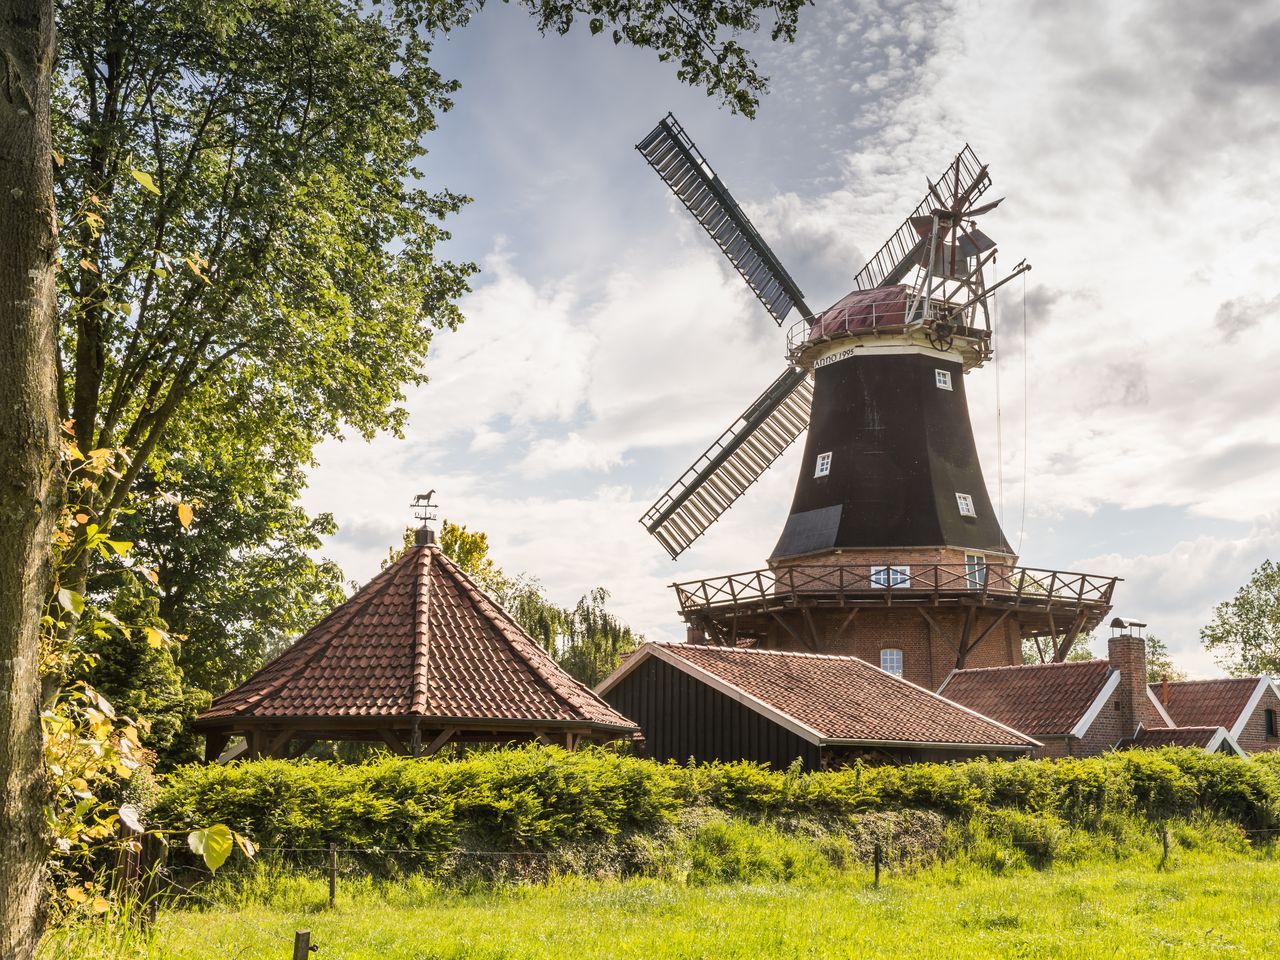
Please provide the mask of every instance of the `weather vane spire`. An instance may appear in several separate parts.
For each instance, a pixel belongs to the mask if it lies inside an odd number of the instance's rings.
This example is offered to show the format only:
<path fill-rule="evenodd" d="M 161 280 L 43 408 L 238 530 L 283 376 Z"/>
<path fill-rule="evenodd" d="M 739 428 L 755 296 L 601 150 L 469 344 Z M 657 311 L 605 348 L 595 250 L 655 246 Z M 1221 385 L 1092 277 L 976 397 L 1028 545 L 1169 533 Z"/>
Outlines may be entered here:
<path fill-rule="evenodd" d="M 424 494 L 420 493 L 415 496 L 411 504 L 415 518 L 420 522 L 415 534 L 415 545 L 427 545 L 435 543 L 435 533 L 430 524 L 437 519 L 437 504 L 432 500 L 436 491 L 433 489 Z"/>

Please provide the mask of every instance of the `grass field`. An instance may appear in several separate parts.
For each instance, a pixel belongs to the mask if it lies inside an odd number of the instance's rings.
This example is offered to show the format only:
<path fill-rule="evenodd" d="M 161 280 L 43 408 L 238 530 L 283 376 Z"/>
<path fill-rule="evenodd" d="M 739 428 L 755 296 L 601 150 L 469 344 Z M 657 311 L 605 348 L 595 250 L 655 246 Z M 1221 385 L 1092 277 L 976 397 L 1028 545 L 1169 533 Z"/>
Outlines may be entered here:
<path fill-rule="evenodd" d="M 617 960 L 809 958 L 1073 958 L 1262 957 L 1280 949 L 1280 862 L 1265 857 L 1183 852 L 1163 871 L 1148 859 L 997 873 L 971 865 L 939 865 L 908 876 L 888 876 L 878 890 L 860 870 L 816 882 L 695 886 L 652 880 L 598 882 L 578 879 L 470 893 L 450 891 L 413 879 L 395 885 L 356 881 L 343 887 L 336 911 L 325 909 L 326 886 L 318 879 L 274 878 L 258 892 L 249 889 L 237 903 L 214 910 L 163 912 L 149 943 L 108 943 L 99 929 L 65 932 L 46 943 L 43 959 L 141 957 L 151 960 L 288 960 L 295 929 L 311 929 L 317 960 L 464 960 L 602 958 Z"/>

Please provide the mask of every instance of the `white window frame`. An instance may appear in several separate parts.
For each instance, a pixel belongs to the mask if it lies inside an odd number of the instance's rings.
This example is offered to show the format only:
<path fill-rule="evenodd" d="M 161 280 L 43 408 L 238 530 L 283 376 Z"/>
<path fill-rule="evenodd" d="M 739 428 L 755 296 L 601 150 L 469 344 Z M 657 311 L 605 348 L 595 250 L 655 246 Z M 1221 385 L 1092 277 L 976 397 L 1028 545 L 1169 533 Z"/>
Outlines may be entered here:
<path fill-rule="evenodd" d="M 940 369 L 935 369 L 935 384 L 937 388 L 949 391 L 953 391 L 952 375 L 951 371 Z"/>
<path fill-rule="evenodd" d="M 964 517 L 977 518 L 976 510 L 972 496 L 966 493 L 956 492 L 955 496 L 960 515 Z"/>
<path fill-rule="evenodd" d="M 904 661 L 903 650 L 899 648 L 883 648 L 880 652 L 880 669 L 885 672 L 898 677 L 903 677 Z"/>
<path fill-rule="evenodd" d="M 818 455 L 815 465 L 814 479 L 829 475 L 831 467 L 832 457 L 832 452 L 825 452 Z"/>
<path fill-rule="evenodd" d="M 966 579 L 970 589 L 980 590 L 986 587 L 988 573 L 988 565 L 985 555 L 969 553 L 965 555 Z"/>
<path fill-rule="evenodd" d="M 870 577 L 872 585 L 884 588 L 909 588 L 911 584 L 910 565 L 882 565 L 871 567 Z"/>

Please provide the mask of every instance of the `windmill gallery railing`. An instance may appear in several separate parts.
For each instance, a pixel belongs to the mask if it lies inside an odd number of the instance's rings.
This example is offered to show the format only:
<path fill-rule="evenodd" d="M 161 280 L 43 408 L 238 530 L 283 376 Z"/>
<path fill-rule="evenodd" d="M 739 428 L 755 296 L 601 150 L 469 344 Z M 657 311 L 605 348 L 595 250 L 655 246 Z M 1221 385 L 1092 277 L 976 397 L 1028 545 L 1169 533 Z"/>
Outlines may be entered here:
<path fill-rule="evenodd" d="M 887 561 L 883 563 L 799 565 L 753 571 L 718 578 L 674 584 L 682 613 L 761 613 L 795 607 L 872 605 L 965 603 L 1030 610 L 1095 608 L 1101 613 L 1110 607 L 1113 590 L 1119 578 L 1068 572 L 993 565 L 950 564 L 900 565 Z"/>

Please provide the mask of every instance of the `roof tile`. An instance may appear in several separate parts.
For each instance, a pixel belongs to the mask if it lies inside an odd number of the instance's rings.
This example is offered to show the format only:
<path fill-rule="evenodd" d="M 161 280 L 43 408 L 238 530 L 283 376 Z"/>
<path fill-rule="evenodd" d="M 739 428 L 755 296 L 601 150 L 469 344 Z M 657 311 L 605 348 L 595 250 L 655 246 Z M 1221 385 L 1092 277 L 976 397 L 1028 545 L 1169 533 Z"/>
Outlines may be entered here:
<path fill-rule="evenodd" d="M 817 732 L 825 740 L 1029 747 L 1034 745 L 1032 739 L 854 657 L 684 644 L 654 644 L 697 668 L 707 672 Z"/>
<path fill-rule="evenodd" d="M 948 698 L 986 716 L 1036 737 L 1069 734 L 1095 701 L 1108 680 L 1112 668 L 1106 659 L 956 670 L 939 691 Z"/>
<path fill-rule="evenodd" d="M 563 721 L 634 732 L 638 728 L 567 674 L 499 605 L 485 594 L 435 545 L 415 546 L 243 684 L 216 699 L 198 720 L 203 724 L 240 719 L 342 716 L 417 716 L 464 720 Z"/>

